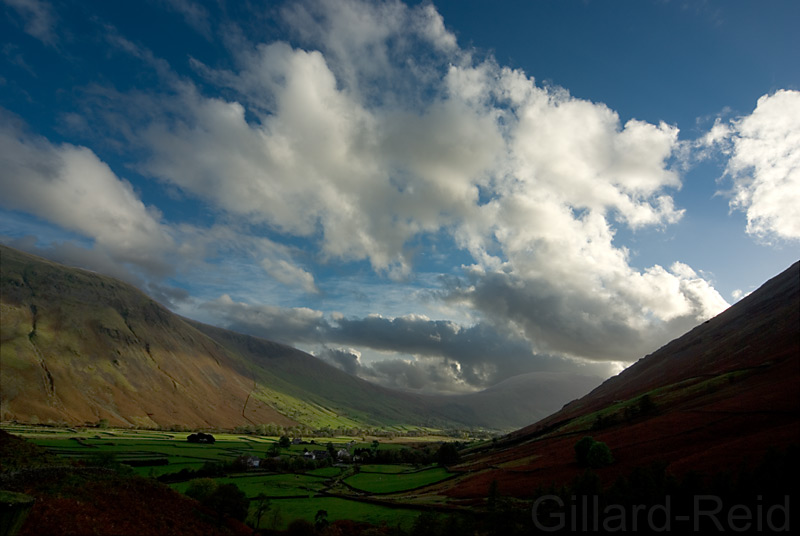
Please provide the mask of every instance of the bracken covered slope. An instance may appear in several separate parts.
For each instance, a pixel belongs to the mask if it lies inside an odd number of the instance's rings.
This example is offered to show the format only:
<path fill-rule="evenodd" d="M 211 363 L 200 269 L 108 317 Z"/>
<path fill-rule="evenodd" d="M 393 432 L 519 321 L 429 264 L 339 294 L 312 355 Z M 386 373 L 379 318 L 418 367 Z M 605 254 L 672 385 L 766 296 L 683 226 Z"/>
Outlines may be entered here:
<path fill-rule="evenodd" d="M 468 454 L 460 467 L 466 474 L 430 492 L 463 499 L 485 497 L 493 480 L 503 494 L 529 498 L 538 486 L 563 485 L 584 472 L 575 461 L 574 444 L 588 434 L 610 446 L 616 463 L 597 472 L 606 484 L 638 467 L 664 462 L 671 474 L 734 472 L 761 459 L 768 449 L 800 444 L 800 262 L 795 264 L 740 302 L 643 359 L 553 415 Z"/>

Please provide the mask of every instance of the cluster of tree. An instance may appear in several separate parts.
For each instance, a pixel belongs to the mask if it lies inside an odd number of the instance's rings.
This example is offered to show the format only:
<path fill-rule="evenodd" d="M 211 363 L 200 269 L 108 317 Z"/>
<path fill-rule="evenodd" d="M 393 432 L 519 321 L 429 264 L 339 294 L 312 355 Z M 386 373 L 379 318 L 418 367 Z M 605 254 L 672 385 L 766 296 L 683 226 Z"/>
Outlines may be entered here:
<path fill-rule="evenodd" d="M 652 415 L 658 413 L 658 407 L 653 401 L 649 394 L 644 394 L 638 399 L 636 403 L 626 406 L 623 413 L 626 420 L 630 420 L 642 416 Z"/>
<path fill-rule="evenodd" d="M 234 430 L 237 433 L 250 435 L 273 436 L 278 436 L 285 435 L 291 438 L 314 435 L 316 430 L 312 427 L 301 425 L 287 427 L 272 423 L 254 425 L 250 424 L 237 426 Z"/>
<path fill-rule="evenodd" d="M 362 437 L 370 434 L 371 431 L 377 431 L 369 428 L 351 427 L 331 427 L 327 426 L 321 428 L 315 429 L 312 434 L 307 434 L 317 437 L 338 437 L 342 436 L 351 437 Z"/>
<path fill-rule="evenodd" d="M 453 438 L 465 440 L 487 440 L 495 438 L 502 435 L 501 433 L 483 429 L 467 428 L 462 428 L 458 429 L 446 429 L 441 431 L 440 435 Z"/>
<path fill-rule="evenodd" d="M 658 407 L 652 399 L 649 394 L 644 394 L 635 401 L 627 405 L 621 410 L 605 413 L 598 413 L 592 425 L 592 430 L 600 430 L 606 428 L 624 421 L 629 421 L 641 417 L 658 414 Z"/>
<path fill-rule="evenodd" d="M 191 443 L 204 443 L 211 444 L 215 443 L 215 439 L 213 435 L 200 432 L 191 434 L 187 437 L 187 441 Z"/>
<path fill-rule="evenodd" d="M 459 444 L 454 442 L 445 442 L 447 443 L 442 443 L 436 453 L 436 462 L 443 466 L 452 465 L 457 463 L 460 461 Z"/>
<path fill-rule="evenodd" d="M 595 440 L 590 436 L 585 436 L 575 444 L 574 448 L 577 462 L 582 467 L 600 468 L 610 465 L 614 462 L 613 456 L 610 449 L 607 444 Z"/>
<path fill-rule="evenodd" d="M 211 478 L 201 478 L 191 481 L 186 491 L 186 495 L 197 500 L 205 507 L 215 511 L 221 520 L 226 516 L 242 521 L 246 519 L 248 513 L 249 501 L 244 493 L 235 484 L 229 483 L 221 484 Z"/>
<path fill-rule="evenodd" d="M 223 463 L 219 462 L 211 462 L 209 461 L 204 463 L 202 467 L 198 469 L 190 469 L 184 468 L 177 472 L 163 474 L 157 477 L 160 482 L 170 483 L 183 482 L 194 479 L 203 478 L 212 478 L 223 477 L 233 472 L 237 471 L 234 462 Z"/>
<path fill-rule="evenodd" d="M 356 449 L 355 454 L 360 457 L 363 463 L 379 463 L 384 464 L 407 463 L 421 465 L 430 463 L 433 458 L 433 452 L 429 447 L 419 448 L 388 449 L 382 450 Z"/>
<path fill-rule="evenodd" d="M 300 473 L 320 468 L 331 466 L 335 459 L 329 457 L 324 459 L 313 459 L 302 456 L 287 456 L 283 456 L 266 458 L 261 460 L 259 468 L 268 472 L 281 473 Z"/>
<path fill-rule="evenodd" d="M 457 442 L 446 442 L 439 445 L 432 444 L 419 447 L 409 447 L 397 449 L 384 449 L 370 448 L 356 449 L 354 453 L 362 463 L 427 465 L 437 463 L 444 465 L 451 465 L 458 462 L 460 458 L 458 452 L 463 445 Z"/>
<path fill-rule="evenodd" d="M 254 425 L 250 424 L 238 426 L 233 431 L 242 434 L 268 436 L 287 436 L 291 438 L 314 437 L 332 438 L 337 437 L 364 437 L 369 436 L 393 439 L 399 437 L 421 437 L 434 434 L 466 440 L 470 438 L 489 439 L 495 436 L 494 432 L 478 428 L 428 429 L 402 429 L 371 427 L 332 427 L 328 426 L 317 428 L 301 425 L 286 427 L 272 423 Z M 169 428 L 174 431 L 179 431 L 175 425 Z"/>

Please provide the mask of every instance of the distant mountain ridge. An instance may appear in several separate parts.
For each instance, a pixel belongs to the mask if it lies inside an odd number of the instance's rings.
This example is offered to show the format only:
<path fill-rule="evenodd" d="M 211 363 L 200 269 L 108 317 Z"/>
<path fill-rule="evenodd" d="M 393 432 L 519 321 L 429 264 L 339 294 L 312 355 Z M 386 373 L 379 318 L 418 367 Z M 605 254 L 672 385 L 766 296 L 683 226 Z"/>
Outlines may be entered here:
<path fill-rule="evenodd" d="M 554 385 L 555 376 L 540 374 L 508 381 L 484 392 L 454 396 L 426 396 L 390 390 L 350 375 L 292 347 L 196 322 L 177 316 L 126 283 L 99 274 L 65 266 L 0 245 L 0 388 L 0 419 L 27 422 L 64 422 L 75 426 L 107 418 L 112 425 L 149 427 L 174 425 L 223 428 L 271 423 L 283 426 L 302 424 L 312 427 L 353 428 L 380 426 L 480 427 L 509 430 L 532 422 L 553 411 Z M 568 397 L 573 398 L 596 386 L 597 379 L 576 377 Z"/>

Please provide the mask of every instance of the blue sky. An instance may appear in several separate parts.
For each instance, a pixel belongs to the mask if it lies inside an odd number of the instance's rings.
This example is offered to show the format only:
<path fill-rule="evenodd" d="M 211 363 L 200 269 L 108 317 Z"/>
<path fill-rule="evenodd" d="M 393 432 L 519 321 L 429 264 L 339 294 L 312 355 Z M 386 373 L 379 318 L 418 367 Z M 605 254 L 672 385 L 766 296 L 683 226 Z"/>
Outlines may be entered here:
<path fill-rule="evenodd" d="M 179 314 L 298 346 L 352 373 L 388 386 L 433 392 L 461 392 L 482 389 L 519 374 L 560 373 L 566 386 L 575 374 L 604 378 L 724 309 L 797 260 L 800 249 L 800 79 L 797 2 L 665 1 L 366 2 L 349 0 L 241 3 L 164 0 L 117 2 L 2 0 L 0 7 L 0 237 L 5 244 L 130 281 Z"/>

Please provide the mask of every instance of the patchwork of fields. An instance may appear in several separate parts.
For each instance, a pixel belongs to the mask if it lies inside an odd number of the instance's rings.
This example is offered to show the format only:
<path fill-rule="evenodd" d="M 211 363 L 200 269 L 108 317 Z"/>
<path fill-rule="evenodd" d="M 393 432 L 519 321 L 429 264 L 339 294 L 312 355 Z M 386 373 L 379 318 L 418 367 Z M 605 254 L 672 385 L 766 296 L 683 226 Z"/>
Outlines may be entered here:
<path fill-rule="evenodd" d="M 344 519 L 396 526 L 409 530 L 422 510 L 399 506 L 393 502 L 381 503 L 380 498 L 390 494 L 401 494 L 450 478 L 454 475 L 440 466 L 421 467 L 396 464 L 365 464 L 357 467 L 347 464 L 333 464 L 297 472 L 271 473 L 259 468 L 214 477 L 219 484 L 234 483 L 250 500 L 250 523 L 255 519 L 257 506 L 269 505 L 261 517 L 260 528 L 285 529 L 295 518 L 313 522 L 318 510 L 326 510 L 328 522 Z M 64 458 L 95 463 L 123 463 L 131 466 L 133 471 L 144 477 L 162 477 L 176 474 L 183 470 L 197 471 L 212 464 L 227 464 L 244 456 L 267 457 L 267 451 L 277 443 L 279 438 L 230 434 L 214 434 L 216 441 L 212 444 L 187 443 L 188 433 L 107 429 L 63 429 L 4 426 L 5 431 L 22 436 Z M 370 443 L 354 443 L 351 438 L 325 438 L 317 445 L 293 445 L 281 450 L 281 457 L 302 458 L 304 450 L 322 449 L 330 442 L 336 448 L 368 448 Z M 192 475 L 188 474 L 185 480 L 169 483 L 171 487 L 183 494 L 189 487 Z M 379 449 L 403 448 L 395 444 L 380 444 Z"/>

